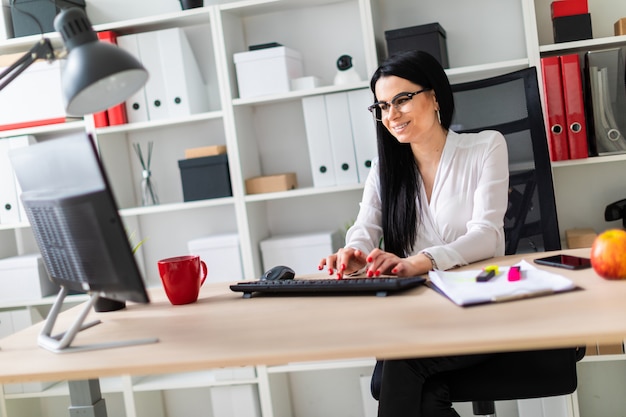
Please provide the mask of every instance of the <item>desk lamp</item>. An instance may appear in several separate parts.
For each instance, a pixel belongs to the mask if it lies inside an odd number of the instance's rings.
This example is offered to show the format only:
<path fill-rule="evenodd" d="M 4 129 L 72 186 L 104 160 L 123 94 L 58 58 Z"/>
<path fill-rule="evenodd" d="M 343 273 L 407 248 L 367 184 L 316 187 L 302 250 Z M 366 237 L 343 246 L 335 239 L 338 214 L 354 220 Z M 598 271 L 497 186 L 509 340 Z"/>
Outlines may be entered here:
<path fill-rule="evenodd" d="M 66 112 L 70 115 L 79 116 L 104 110 L 123 101 L 142 87 L 148 79 L 148 73 L 139 61 L 125 51 L 111 44 L 98 41 L 97 35 L 83 10 L 79 8 L 69 8 L 61 11 L 54 20 L 54 27 L 62 36 L 67 52 L 66 63 L 63 69 L 61 83 Z M 64 58 L 64 54 L 56 54 L 49 39 L 42 37 L 42 39 L 13 64 L 0 74 L 0 91 L 4 88 L 34 62 L 39 59 L 53 60 Z"/>

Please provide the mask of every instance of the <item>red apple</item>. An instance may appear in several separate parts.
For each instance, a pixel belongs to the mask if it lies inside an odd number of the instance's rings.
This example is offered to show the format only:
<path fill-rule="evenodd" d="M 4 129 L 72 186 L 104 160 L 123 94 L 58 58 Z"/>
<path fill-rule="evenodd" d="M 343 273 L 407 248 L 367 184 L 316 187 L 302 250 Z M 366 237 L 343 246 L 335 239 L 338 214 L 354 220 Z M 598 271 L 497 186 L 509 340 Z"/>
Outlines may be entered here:
<path fill-rule="evenodd" d="M 619 229 L 610 229 L 598 235 L 593 242 L 591 250 L 591 263 L 596 273 L 602 277 L 611 280 L 626 279 L 626 231 Z"/>

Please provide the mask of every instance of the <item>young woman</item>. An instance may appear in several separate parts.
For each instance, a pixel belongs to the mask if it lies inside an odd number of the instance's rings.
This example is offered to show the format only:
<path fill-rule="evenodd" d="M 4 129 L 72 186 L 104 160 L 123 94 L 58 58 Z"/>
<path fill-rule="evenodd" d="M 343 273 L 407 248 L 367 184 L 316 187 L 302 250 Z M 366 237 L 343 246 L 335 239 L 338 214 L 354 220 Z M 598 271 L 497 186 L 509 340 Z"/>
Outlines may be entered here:
<path fill-rule="evenodd" d="M 340 278 L 345 274 L 364 273 L 370 277 L 386 274 L 401 276 L 423 275 L 433 268 L 443 270 L 504 254 L 505 241 L 503 224 L 508 198 L 508 157 L 505 139 L 498 131 L 485 131 L 473 134 L 458 134 L 450 129 L 454 108 L 452 90 L 444 70 L 435 58 L 425 52 L 411 51 L 392 56 L 375 71 L 370 84 L 376 101 L 369 108 L 377 121 L 379 159 L 374 165 L 366 182 L 358 216 L 354 224 L 347 232 L 345 247 L 321 260 L 319 267 Z M 483 359 L 484 355 L 384 361 L 378 416 L 457 416 L 450 404 L 445 387 L 436 385 L 436 373 L 475 364 Z"/>

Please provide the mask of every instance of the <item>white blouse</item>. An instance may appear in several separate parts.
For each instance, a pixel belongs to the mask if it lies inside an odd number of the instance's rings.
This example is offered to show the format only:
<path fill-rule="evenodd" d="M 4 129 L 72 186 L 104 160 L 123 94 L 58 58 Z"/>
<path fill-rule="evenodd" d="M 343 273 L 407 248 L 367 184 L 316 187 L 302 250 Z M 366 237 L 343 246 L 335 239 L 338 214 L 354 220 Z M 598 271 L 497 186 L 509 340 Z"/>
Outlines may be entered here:
<path fill-rule="evenodd" d="M 459 134 L 450 130 L 444 148 L 435 178 L 430 203 L 421 184 L 421 204 L 418 208 L 418 233 L 411 256 L 425 250 L 433 257 L 438 268 L 443 270 L 504 254 L 505 240 L 503 227 L 508 201 L 508 154 L 506 142 L 502 134 L 495 131 L 485 131 L 474 134 Z M 346 235 L 346 246 L 359 249 L 366 254 L 378 247 L 382 236 L 380 184 L 377 161 L 375 161 L 367 178 L 357 219 Z"/>

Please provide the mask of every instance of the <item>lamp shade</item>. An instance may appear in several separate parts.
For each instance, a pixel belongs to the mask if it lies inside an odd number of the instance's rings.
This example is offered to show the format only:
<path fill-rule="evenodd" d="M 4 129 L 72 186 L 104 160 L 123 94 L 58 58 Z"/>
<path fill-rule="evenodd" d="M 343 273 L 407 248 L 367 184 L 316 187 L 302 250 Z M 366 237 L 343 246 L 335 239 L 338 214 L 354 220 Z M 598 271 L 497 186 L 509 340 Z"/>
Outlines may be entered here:
<path fill-rule="evenodd" d="M 54 23 L 55 29 L 62 35 L 68 54 L 63 70 L 61 81 L 66 110 L 69 115 L 79 116 L 104 110 L 124 101 L 143 86 L 148 78 L 148 72 L 137 59 L 125 51 L 110 43 L 100 42 L 87 17 L 81 8 L 70 8 L 62 11 L 56 17 Z"/>

